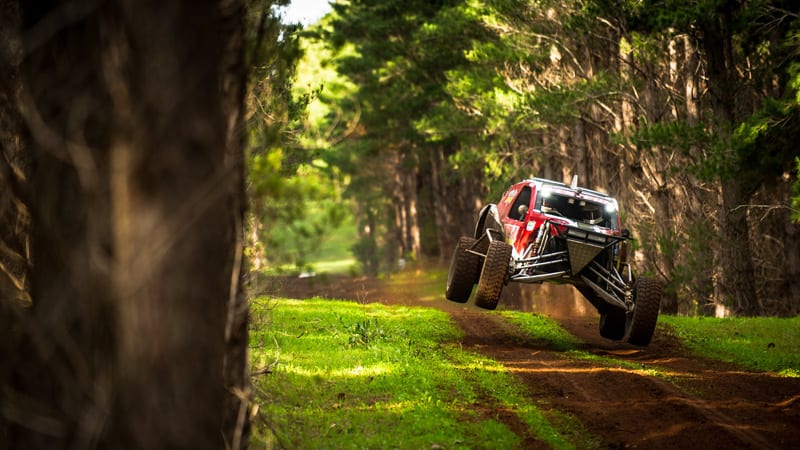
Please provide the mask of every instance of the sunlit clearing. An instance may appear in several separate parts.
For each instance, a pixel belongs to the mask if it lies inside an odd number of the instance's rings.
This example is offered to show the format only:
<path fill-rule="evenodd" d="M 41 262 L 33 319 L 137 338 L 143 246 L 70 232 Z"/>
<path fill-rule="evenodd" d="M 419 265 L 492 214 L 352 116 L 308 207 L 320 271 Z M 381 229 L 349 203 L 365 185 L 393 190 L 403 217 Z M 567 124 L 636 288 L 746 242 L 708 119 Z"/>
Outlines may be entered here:
<path fill-rule="evenodd" d="M 297 375 L 308 376 L 323 376 L 327 378 L 354 378 L 367 377 L 390 374 L 393 372 L 394 367 L 387 364 L 379 364 L 365 367 L 361 365 L 354 367 L 350 367 L 334 369 L 323 367 L 304 367 L 291 364 L 284 364 L 279 367 L 281 371 Z"/>

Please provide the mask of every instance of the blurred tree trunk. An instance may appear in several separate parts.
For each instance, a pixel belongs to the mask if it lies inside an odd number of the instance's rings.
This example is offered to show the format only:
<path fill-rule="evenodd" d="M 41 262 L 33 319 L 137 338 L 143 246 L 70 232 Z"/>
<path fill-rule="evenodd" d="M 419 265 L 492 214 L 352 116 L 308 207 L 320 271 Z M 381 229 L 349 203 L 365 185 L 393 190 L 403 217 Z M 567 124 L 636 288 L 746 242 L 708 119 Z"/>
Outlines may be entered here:
<path fill-rule="evenodd" d="M 4 391 L 11 381 L 13 368 L 11 364 L 17 351 L 21 333 L 20 306 L 29 303 L 29 272 L 30 266 L 29 251 L 30 215 L 25 190 L 30 172 L 30 167 L 20 140 L 21 122 L 18 110 L 15 106 L 19 87 L 18 67 L 21 56 L 20 16 L 17 1 L 0 0 L 0 406 L 0 450 L 10 449 L 9 442 L 10 423 L 4 410 L 6 404 Z"/>
<path fill-rule="evenodd" d="M 111 3 L 62 2 L 56 5 L 22 1 L 25 53 L 21 68 L 21 105 L 33 167 L 31 196 L 34 271 L 31 278 L 32 310 L 22 319 L 26 334 L 9 365 L 15 369 L 2 398 L 9 448 L 221 448 L 236 444 L 236 429 L 243 430 L 241 401 L 231 400 L 225 389 L 246 391 L 246 320 L 242 318 L 239 282 L 242 208 L 241 137 L 237 135 L 241 105 L 241 50 L 239 42 L 241 2 L 186 1 L 151 4 L 127 0 Z M 227 352 L 233 345 L 240 353 Z"/>
<path fill-rule="evenodd" d="M 107 410 L 111 407 L 115 336 L 113 330 L 117 318 L 113 311 L 111 272 L 111 241 L 109 207 L 108 160 L 110 141 L 110 103 L 100 70 L 103 51 L 99 43 L 106 38 L 98 25 L 109 18 L 109 11 L 94 7 L 80 8 L 74 3 L 60 7 L 21 1 L 24 52 L 20 70 L 20 110 L 25 121 L 21 136 L 32 161 L 30 208 L 32 216 L 32 258 L 35 264 L 31 274 L 32 309 L 20 318 L 25 327 L 10 365 L 15 369 L 6 392 L 4 418 L 10 422 L 8 448 L 61 448 L 94 445 L 108 422 Z"/>
<path fill-rule="evenodd" d="M 421 249 L 418 204 L 418 192 L 417 179 L 419 171 L 417 162 L 409 163 L 404 161 L 402 172 L 402 187 L 404 191 L 404 206 L 406 221 L 406 227 L 404 235 L 406 253 L 400 256 L 405 258 L 410 257 L 415 261 L 419 261 L 421 254 Z M 406 160 L 413 157 L 406 156 Z"/>
<path fill-rule="evenodd" d="M 23 149 L 20 138 L 21 120 L 16 106 L 16 98 L 19 90 L 18 67 L 22 52 L 21 45 L 19 8 L 15 1 L 0 1 L 0 144 L 0 302 L 6 302 L 25 304 L 29 303 L 29 239 L 30 215 L 26 200 L 25 187 L 30 174 L 30 161 Z"/>
<path fill-rule="evenodd" d="M 448 238 L 452 225 L 447 218 L 455 218 L 452 206 L 449 201 L 449 197 L 447 191 L 447 186 L 443 176 L 446 165 L 443 147 L 437 146 L 430 153 L 432 200 L 432 212 L 436 233 L 438 253 L 438 261 L 444 264 L 448 263 L 453 245 L 452 240 Z"/>
<path fill-rule="evenodd" d="M 234 243 L 231 265 L 230 282 L 225 333 L 224 384 L 226 395 L 226 408 L 223 414 L 222 430 L 226 448 L 237 449 L 246 448 L 249 440 L 250 419 L 249 408 L 251 396 L 248 345 L 249 308 L 245 286 L 246 275 L 249 271 L 244 257 L 246 204 L 244 147 L 246 134 L 245 113 L 244 109 L 248 71 L 243 57 L 245 44 L 245 5 L 243 0 L 221 0 L 221 13 L 225 45 L 221 63 L 222 111 L 226 124 L 225 167 L 231 170 L 231 186 L 227 200 L 231 206 L 229 220 Z"/>

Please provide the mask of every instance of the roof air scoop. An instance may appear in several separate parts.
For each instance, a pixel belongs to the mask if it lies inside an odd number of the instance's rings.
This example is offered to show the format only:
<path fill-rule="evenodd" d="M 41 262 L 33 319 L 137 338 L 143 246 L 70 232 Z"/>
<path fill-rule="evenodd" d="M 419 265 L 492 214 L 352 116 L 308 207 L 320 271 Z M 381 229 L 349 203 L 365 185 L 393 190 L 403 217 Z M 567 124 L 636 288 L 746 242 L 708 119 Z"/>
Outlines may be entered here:
<path fill-rule="evenodd" d="M 571 189 L 576 189 L 578 185 L 578 175 L 574 175 L 572 179 L 571 186 L 570 184 Z"/>

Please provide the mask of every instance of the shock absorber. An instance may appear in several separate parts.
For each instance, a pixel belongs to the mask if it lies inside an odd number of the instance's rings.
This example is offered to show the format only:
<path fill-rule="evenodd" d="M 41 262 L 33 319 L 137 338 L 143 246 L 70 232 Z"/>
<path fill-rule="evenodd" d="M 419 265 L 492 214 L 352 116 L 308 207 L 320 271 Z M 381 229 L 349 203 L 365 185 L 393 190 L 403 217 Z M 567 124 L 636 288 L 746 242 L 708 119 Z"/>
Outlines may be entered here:
<path fill-rule="evenodd" d="M 533 246 L 533 255 L 537 255 L 541 244 L 542 239 L 544 235 L 545 229 L 548 225 L 548 221 L 544 221 L 541 226 L 540 226 L 536 237 Z"/>

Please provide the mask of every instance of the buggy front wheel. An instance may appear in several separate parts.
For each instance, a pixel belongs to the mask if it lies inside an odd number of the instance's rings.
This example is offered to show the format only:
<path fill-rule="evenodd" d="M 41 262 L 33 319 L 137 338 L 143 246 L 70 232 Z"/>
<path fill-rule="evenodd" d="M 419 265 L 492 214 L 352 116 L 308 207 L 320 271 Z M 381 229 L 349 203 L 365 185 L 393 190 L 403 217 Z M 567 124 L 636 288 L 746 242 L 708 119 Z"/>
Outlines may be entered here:
<path fill-rule="evenodd" d="M 628 314 L 626 330 L 626 340 L 631 344 L 639 346 L 647 346 L 650 342 L 654 333 L 658 316 L 663 289 L 662 285 L 656 280 L 652 278 L 642 277 L 635 281 L 633 289 L 634 301 L 634 310 Z"/>
<path fill-rule="evenodd" d="M 508 244 L 502 241 L 495 240 L 489 244 L 475 295 L 475 302 L 476 306 L 486 309 L 492 310 L 496 309 L 501 294 L 508 274 L 508 269 L 512 254 L 512 247 Z"/>

